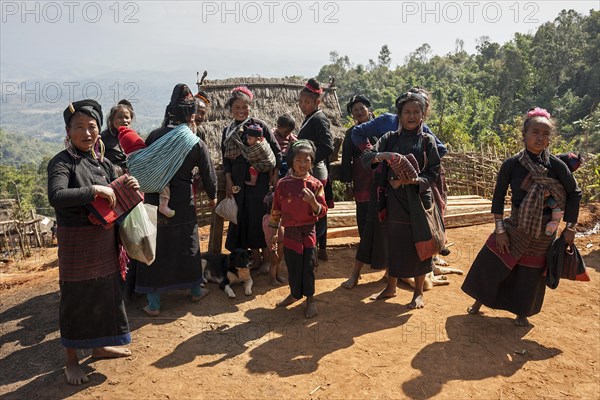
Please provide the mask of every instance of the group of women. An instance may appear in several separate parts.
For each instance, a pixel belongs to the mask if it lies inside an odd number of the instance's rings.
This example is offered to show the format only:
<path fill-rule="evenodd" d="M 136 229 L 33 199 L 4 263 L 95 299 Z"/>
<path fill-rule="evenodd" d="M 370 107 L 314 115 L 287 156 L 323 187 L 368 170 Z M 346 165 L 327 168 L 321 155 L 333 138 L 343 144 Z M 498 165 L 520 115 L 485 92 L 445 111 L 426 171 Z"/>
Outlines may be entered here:
<path fill-rule="evenodd" d="M 118 127 L 131 125 L 135 115 L 131 103 L 123 101 L 110 110 L 106 131 L 100 133 L 103 117 L 101 106 L 93 100 L 82 100 L 69 105 L 64 112 L 67 136 L 66 149 L 55 156 L 48 165 L 48 195 L 58 220 L 59 264 L 61 298 L 60 313 L 61 338 L 67 357 L 65 372 L 68 382 L 77 385 L 89 380 L 79 366 L 76 348 L 93 348 L 93 357 L 122 357 L 130 354 L 129 350 L 113 347 L 130 343 L 128 322 L 123 303 L 121 273 L 124 258 L 119 252 L 116 229 L 91 224 L 87 205 L 97 197 L 105 198 L 112 205 L 116 203 L 115 193 L 106 185 L 128 170 L 126 160 L 118 140 Z M 361 95 L 352 96 L 346 108 L 357 124 L 349 129 L 344 140 L 342 178 L 352 186 L 356 202 L 360 242 L 352 275 L 341 285 L 349 289 L 357 284 L 364 264 L 387 269 L 387 286 L 372 298 L 377 300 L 395 297 L 397 278 L 415 277 L 416 285 L 409 308 L 423 308 L 423 280 L 433 267 L 432 257 L 438 248 L 432 244 L 435 236 L 428 213 L 434 210 L 440 215 L 445 204 L 440 182 L 441 159 L 447 150 L 424 123 L 429 105 L 429 95 L 418 87 L 399 96 L 395 103 L 397 113 L 373 117 L 369 100 Z M 551 213 L 542 200 L 550 194 L 561 200 L 567 227 L 562 233 L 567 243 L 573 242 L 581 194 L 571 173 L 564 163 L 549 153 L 548 148 L 556 125 L 546 110 L 536 109 L 528 111 L 522 130 L 523 150 L 503 163 L 496 184 L 492 211 L 496 218 L 496 230 L 487 241 L 474 263 L 462 288 L 476 300 L 468 313 L 477 313 L 482 305 L 510 311 L 517 314 L 517 324 L 526 324 L 528 316 L 539 312 L 544 296 L 543 272 L 545 252 L 556 235 L 546 236 L 542 228 Z M 154 317 L 160 313 L 162 291 L 174 289 L 189 289 L 194 303 L 204 296 L 193 189 L 202 187 L 214 207 L 217 179 L 206 145 L 200 140 L 180 156 L 185 160 L 169 182 L 171 193 L 169 207 L 177 212 L 170 218 L 158 213 L 156 258 L 151 267 L 130 265 L 129 285 L 147 296 L 146 314 Z M 260 264 L 269 244 L 261 234 L 265 195 L 277 185 L 283 154 L 267 123 L 251 116 L 253 94 L 244 86 L 233 90 L 227 103 L 232 119 L 223 130 L 222 149 L 226 196 L 235 198 L 238 207 L 237 224 L 230 224 L 225 245 L 229 251 L 240 248 L 250 250 L 255 267 Z M 309 141 L 315 150 L 311 174 L 324 186 L 330 181 L 327 160 L 334 148 L 327 118 L 319 109 L 321 87 L 311 79 L 299 100 L 299 106 L 305 117 L 297 138 Z M 168 136 L 184 123 L 199 135 L 209 101 L 203 92 L 194 96 L 186 85 L 180 84 L 175 87 L 161 128 L 151 132 L 146 140 L 147 146 Z M 274 170 L 259 173 L 255 185 L 247 185 L 250 164 L 231 139 L 236 134 L 243 142 L 244 128 L 250 124 L 259 126 L 276 159 Z M 511 216 L 504 219 L 504 199 L 509 186 L 511 190 Z M 326 237 L 326 219 L 321 215 L 316 227 L 316 236 Z M 147 193 L 144 202 L 159 205 L 158 193 Z M 137 179 L 130 175 L 125 182 L 131 188 L 140 188 Z M 315 308 L 307 311 L 307 316 L 317 315 Z"/>

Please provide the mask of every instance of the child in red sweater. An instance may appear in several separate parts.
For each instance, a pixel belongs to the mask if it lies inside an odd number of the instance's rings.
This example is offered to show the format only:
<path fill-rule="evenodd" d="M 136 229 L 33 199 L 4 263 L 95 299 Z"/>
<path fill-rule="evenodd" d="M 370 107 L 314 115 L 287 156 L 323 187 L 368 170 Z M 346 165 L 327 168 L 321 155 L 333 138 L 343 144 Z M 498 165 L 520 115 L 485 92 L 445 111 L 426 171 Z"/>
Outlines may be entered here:
<path fill-rule="evenodd" d="M 285 307 L 297 301 L 306 295 L 306 318 L 312 318 L 319 313 L 314 299 L 315 285 L 314 267 L 316 255 L 316 239 L 315 222 L 326 215 L 327 207 L 322 182 L 310 175 L 315 153 L 314 144 L 307 140 L 299 140 L 292 144 L 288 153 L 287 160 L 292 172 L 277 182 L 269 226 L 276 231 L 272 238 L 271 245 L 276 248 L 278 239 L 277 230 L 280 224 L 284 227 L 283 251 L 288 271 L 288 279 L 291 292 L 287 297 L 277 303 L 277 307 Z"/>

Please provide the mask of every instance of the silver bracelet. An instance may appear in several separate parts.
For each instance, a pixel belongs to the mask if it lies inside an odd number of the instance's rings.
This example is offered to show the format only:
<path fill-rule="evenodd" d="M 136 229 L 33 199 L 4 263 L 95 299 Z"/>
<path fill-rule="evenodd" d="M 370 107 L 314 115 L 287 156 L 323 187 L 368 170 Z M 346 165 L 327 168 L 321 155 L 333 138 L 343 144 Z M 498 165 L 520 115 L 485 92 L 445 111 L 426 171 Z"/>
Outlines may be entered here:
<path fill-rule="evenodd" d="M 506 229 L 504 223 L 502 219 L 496 219 L 495 222 L 495 230 L 496 234 L 506 233 Z"/>

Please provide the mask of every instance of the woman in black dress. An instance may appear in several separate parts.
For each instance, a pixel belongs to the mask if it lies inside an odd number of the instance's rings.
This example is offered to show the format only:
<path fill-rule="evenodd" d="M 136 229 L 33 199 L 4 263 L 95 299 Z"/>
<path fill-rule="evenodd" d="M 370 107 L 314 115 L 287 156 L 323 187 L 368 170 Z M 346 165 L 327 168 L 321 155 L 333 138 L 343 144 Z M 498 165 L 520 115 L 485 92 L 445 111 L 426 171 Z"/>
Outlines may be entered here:
<path fill-rule="evenodd" d="M 195 137 L 195 144 L 183 155 L 184 161 L 169 183 L 170 195 L 169 208 L 176 211 L 174 217 L 168 218 L 157 212 L 157 243 L 155 260 L 150 266 L 138 265 L 136 280 L 136 292 L 147 294 L 148 303 L 143 309 L 149 316 L 158 316 L 161 305 L 159 293 L 174 289 L 190 289 L 192 302 L 198 302 L 206 292 L 202 290 L 200 285 L 203 281 L 201 267 L 201 257 L 195 208 L 192 191 L 193 176 L 191 171 L 198 166 L 204 190 L 209 198 L 210 206 L 214 207 L 217 185 L 216 174 L 206 145 L 187 127 L 193 123 L 196 109 L 196 104 L 187 85 L 179 84 L 174 89 L 171 101 L 166 111 L 163 127 L 151 132 L 146 141 L 147 146 L 174 130 L 184 124 L 185 134 Z M 159 193 L 147 193 L 144 202 L 159 206 Z"/>
<path fill-rule="evenodd" d="M 79 365 L 77 350 L 92 348 L 92 356 L 96 358 L 110 358 L 130 356 L 131 351 L 112 347 L 129 344 L 131 340 L 128 322 L 121 291 L 121 280 L 126 265 L 120 265 L 115 226 L 107 228 L 92 224 L 88 218 L 90 213 L 86 206 L 97 197 L 106 198 L 112 208 L 116 201 L 115 193 L 107 185 L 117 177 L 113 164 L 104 158 L 102 142 L 98 139 L 103 117 L 101 107 L 95 100 L 82 100 L 70 104 L 63 114 L 67 130 L 66 149 L 57 154 L 48 164 L 48 199 L 55 211 L 57 222 L 60 297 L 60 309 L 59 318 L 61 341 L 66 351 L 65 375 L 69 384 L 76 385 L 90 381 Z M 136 178 L 128 177 L 126 183 L 133 188 L 139 188 Z"/>
<path fill-rule="evenodd" d="M 371 297 L 376 300 L 394 297 L 398 278 L 415 277 L 415 287 L 412 300 L 409 304 L 409 308 L 420 308 L 424 307 L 423 294 L 423 286 L 425 275 L 432 270 L 432 233 L 425 213 L 435 208 L 431 187 L 436 181 L 440 166 L 440 158 L 437 150 L 435 138 L 430 134 L 423 132 L 423 117 L 426 104 L 424 98 L 419 94 L 407 92 L 396 100 L 400 124 L 398 130 L 386 133 L 373 148 L 364 152 L 362 159 L 366 166 L 371 165 L 377 168 L 374 180 L 377 190 L 380 217 L 387 220 L 387 256 L 388 275 L 386 289 Z M 410 178 L 401 174 L 394 173 L 389 164 L 400 158 L 400 155 L 412 155 L 418 165 L 416 178 Z"/>
<path fill-rule="evenodd" d="M 581 197 L 581 193 L 573 176 L 566 164 L 549 152 L 548 147 L 556 127 L 549 113 L 545 109 L 535 108 L 527 112 L 522 130 L 524 150 L 504 161 L 499 171 L 491 207 L 496 221 L 496 230 L 489 237 L 473 263 L 462 287 L 463 291 L 476 300 L 468 310 L 469 314 L 477 314 L 482 306 L 510 311 L 516 315 L 515 324 L 519 326 L 529 326 L 527 318 L 540 312 L 544 300 L 545 286 L 544 272 L 546 264 L 546 253 L 556 236 L 556 231 L 545 234 L 545 225 L 551 220 L 552 210 L 544 204 L 546 197 L 552 196 L 564 212 L 564 220 L 568 223 L 562 233 L 566 244 L 573 244 Z M 511 190 L 511 216 L 504 219 L 504 201 L 509 186 Z"/>
<path fill-rule="evenodd" d="M 281 164 L 281 150 L 271 130 L 266 123 L 258 119 L 250 117 L 250 108 L 253 98 L 252 92 L 246 87 L 233 88 L 230 98 L 226 104 L 232 114 L 232 121 L 223 129 L 222 145 L 223 167 L 226 185 L 226 196 L 234 198 L 238 207 L 237 224 L 229 223 L 228 232 L 225 245 L 226 249 L 230 251 L 239 248 L 251 250 L 252 258 L 252 269 L 260 268 L 262 261 L 260 252 L 262 248 L 266 259 L 268 254 L 264 235 L 262 231 L 262 221 L 264 213 L 263 201 L 271 186 L 275 186 Z M 249 168 L 250 164 L 244 157 L 232 135 L 236 135 L 244 143 L 244 128 L 254 123 L 261 127 L 264 137 L 268 142 L 276 158 L 276 166 L 271 172 L 259 172 L 255 186 L 246 185 L 245 182 L 250 180 Z"/>

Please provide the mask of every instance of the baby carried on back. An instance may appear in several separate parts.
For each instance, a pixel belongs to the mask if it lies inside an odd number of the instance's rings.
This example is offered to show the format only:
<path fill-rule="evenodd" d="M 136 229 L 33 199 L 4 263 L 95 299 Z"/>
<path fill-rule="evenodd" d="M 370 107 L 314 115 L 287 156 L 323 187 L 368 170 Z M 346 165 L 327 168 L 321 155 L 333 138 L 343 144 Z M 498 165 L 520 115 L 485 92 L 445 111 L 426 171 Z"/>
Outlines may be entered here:
<path fill-rule="evenodd" d="M 184 161 L 185 156 L 200 140 L 191 130 L 186 123 L 177 126 L 172 130 L 148 146 L 140 136 L 133 130 L 125 126 L 118 127 L 119 133 L 118 137 L 120 144 L 127 156 L 127 167 L 131 175 L 137 178 L 142 192 L 149 193 L 160 193 L 159 211 L 168 217 L 174 216 L 175 212 L 168 207 L 168 203 L 170 196 L 169 183 Z"/>

